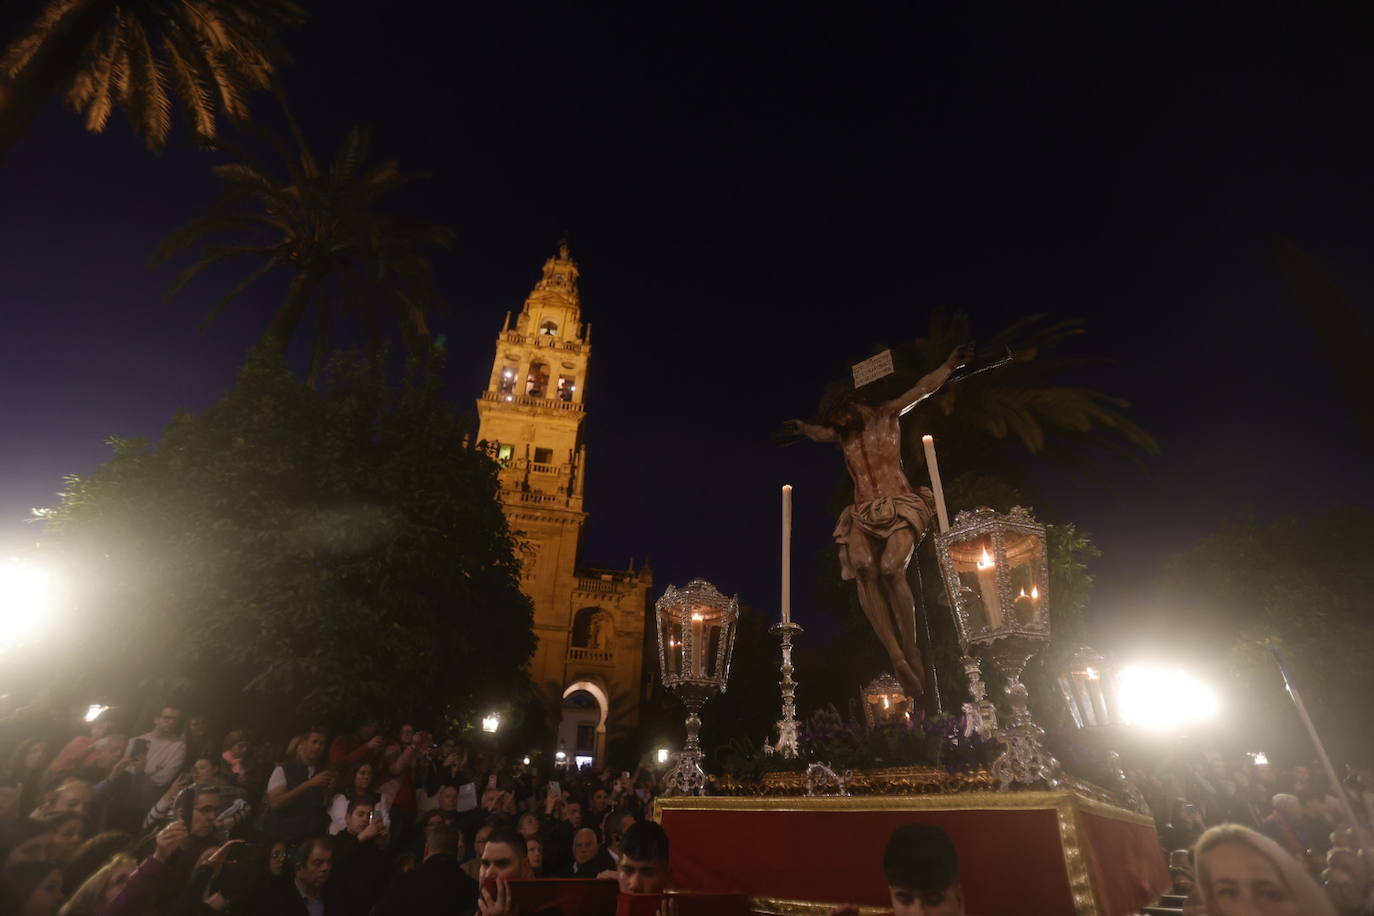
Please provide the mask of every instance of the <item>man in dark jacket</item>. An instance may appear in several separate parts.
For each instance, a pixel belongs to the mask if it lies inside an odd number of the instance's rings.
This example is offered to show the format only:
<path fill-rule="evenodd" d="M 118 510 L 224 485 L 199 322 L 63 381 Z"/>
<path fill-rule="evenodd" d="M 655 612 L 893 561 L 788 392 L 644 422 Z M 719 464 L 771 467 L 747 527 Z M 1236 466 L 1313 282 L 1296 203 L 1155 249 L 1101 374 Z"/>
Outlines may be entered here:
<path fill-rule="evenodd" d="M 567 878 L 596 878 L 604 871 L 613 870 L 616 866 L 607 852 L 599 847 L 595 831 L 588 828 L 581 828 L 574 834 L 572 845 L 573 861 L 557 876 Z"/>
<path fill-rule="evenodd" d="M 267 803 L 269 809 L 267 823 L 268 833 L 294 846 L 303 840 L 323 833 L 327 820 L 328 792 L 332 783 L 332 774 L 324 768 L 316 769 L 324 751 L 325 737 L 323 729 L 310 729 L 298 741 L 295 758 L 284 762 L 274 769 L 268 782 Z"/>
<path fill-rule="evenodd" d="M 250 911 L 256 916 L 327 916 L 331 911 L 327 910 L 322 894 L 332 871 L 333 859 L 331 838 L 321 836 L 305 840 L 296 850 L 294 878 L 291 882 L 263 884 Z"/>
<path fill-rule="evenodd" d="M 390 863 L 387 849 L 389 842 L 386 821 L 373 817 L 374 805 L 370 800 L 355 799 L 349 804 L 345 829 L 334 837 L 333 867 L 329 883 L 323 892 L 329 916 L 367 916 L 385 888 Z"/>
<path fill-rule="evenodd" d="M 475 906 L 478 890 L 477 883 L 466 875 L 459 866 L 461 839 L 459 830 L 452 824 L 439 823 L 427 830 L 423 863 L 418 868 L 397 878 L 390 891 L 378 907 L 378 916 L 406 916 L 421 912 L 427 916 L 453 916 L 470 911 Z"/>

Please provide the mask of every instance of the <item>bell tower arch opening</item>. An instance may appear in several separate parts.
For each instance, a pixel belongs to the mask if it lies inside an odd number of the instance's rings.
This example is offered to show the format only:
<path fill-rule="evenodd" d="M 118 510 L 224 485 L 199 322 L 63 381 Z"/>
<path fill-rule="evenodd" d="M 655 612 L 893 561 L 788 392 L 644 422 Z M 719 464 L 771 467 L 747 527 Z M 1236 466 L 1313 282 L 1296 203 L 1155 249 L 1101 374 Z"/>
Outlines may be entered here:
<path fill-rule="evenodd" d="M 558 734 L 559 745 L 566 748 L 571 760 L 575 761 L 579 758 L 589 758 L 593 766 L 599 765 L 605 761 L 606 725 L 609 715 L 609 699 L 603 687 L 594 681 L 585 679 L 573 682 L 565 688 Z"/>

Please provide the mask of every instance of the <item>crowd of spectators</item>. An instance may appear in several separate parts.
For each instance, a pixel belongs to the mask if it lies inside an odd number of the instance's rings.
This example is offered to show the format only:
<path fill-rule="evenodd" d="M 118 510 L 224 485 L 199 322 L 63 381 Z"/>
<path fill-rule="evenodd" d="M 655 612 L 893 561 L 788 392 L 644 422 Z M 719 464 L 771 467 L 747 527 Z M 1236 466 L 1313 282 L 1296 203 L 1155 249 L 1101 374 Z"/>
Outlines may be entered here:
<path fill-rule="evenodd" d="M 616 877 L 637 890 L 662 888 L 643 879 L 654 871 L 652 862 L 630 863 L 622 849 L 633 826 L 646 820 L 658 779 L 645 762 L 634 772 L 563 768 L 541 773 L 525 759 L 511 760 L 405 724 L 384 732 L 376 720 L 361 721 L 343 735 L 308 727 L 285 743 L 261 740 L 240 727 L 216 733 L 208 716 L 170 702 L 155 708 L 146 722 L 124 721 L 108 710 L 75 737 L 44 727 L 0 735 L 0 913 L 30 916 L 171 916 L 227 912 L 359 916 L 421 912 L 447 914 L 502 912 L 479 886 L 488 871 L 497 876 Z M 636 830 L 639 845 L 666 851 L 651 823 Z M 484 860 L 488 845 L 501 855 Z"/>
<path fill-rule="evenodd" d="M 1299 763 L 1289 767 L 1279 767 L 1262 755 L 1248 754 L 1233 758 L 1215 750 L 1172 756 L 1150 769 L 1131 774 L 1152 812 L 1178 896 L 1194 895 L 1197 876 L 1194 850 L 1209 829 L 1241 825 L 1265 836 L 1291 860 L 1323 887 L 1336 913 L 1342 916 L 1374 916 L 1374 879 L 1362 849 L 1370 849 L 1374 834 L 1374 773 L 1363 769 L 1348 769 L 1335 787 L 1316 764 Z"/>

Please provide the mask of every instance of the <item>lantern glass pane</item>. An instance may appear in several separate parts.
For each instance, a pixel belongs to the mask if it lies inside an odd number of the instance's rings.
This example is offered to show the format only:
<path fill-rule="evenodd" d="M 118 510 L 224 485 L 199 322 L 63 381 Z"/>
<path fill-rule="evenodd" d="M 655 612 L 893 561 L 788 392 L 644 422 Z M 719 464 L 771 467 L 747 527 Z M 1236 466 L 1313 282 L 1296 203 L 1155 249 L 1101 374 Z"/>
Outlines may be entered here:
<path fill-rule="evenodd" d="M 1000 594 L 997 584 L 997 571 L 996 554 L 991 536 L 984 534 L 951 546 L 950 556 L 960 581 L 960 606 L 969 623 L 970 632 L 975 632 L 988 627 L 1001 628 L 1003 619 Z"/>
<path fill-rule="evenodd" d="M 709 626 L 707 631 L 708 637 L 706 646 L 705 671 L 707 677 L 716 677 L 719 673 L 720 642 L 724 631 L 721 626 Z"/>
<path fill-rule="evenodd" d="M 1039 537 L 1029 534 L 1017 535 L 1007 534 L 1004 539 L 1006 560 L 1015 621 L 1019 625 L 1026 626 L 1037 623 L 1046 605 L 1046 584 L 1038 580 L 1037 572 L 1040 568 L 1039 553 L 1043 543 Z"/>
<path fill-rule="evenodd" d="M 668 638 L 664 645 L 665 657 L 665 670 L 669 675 L 674 677 L 682 675 L 684 653 L 682 627 L 680 621 L 670 621 L 667 626 Z"/>

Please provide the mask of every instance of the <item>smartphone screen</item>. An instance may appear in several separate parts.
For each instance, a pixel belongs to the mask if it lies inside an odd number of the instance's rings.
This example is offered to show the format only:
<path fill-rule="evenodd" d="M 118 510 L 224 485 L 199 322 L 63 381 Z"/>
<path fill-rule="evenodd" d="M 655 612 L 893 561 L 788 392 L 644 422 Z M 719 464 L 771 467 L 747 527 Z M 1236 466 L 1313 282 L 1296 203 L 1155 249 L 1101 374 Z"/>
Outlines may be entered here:
<path fill-rule="evenodd" d="M 497 774 L 491 774 L 488 779 L 487 785 L 487 789 L 497 789 Z"/>

